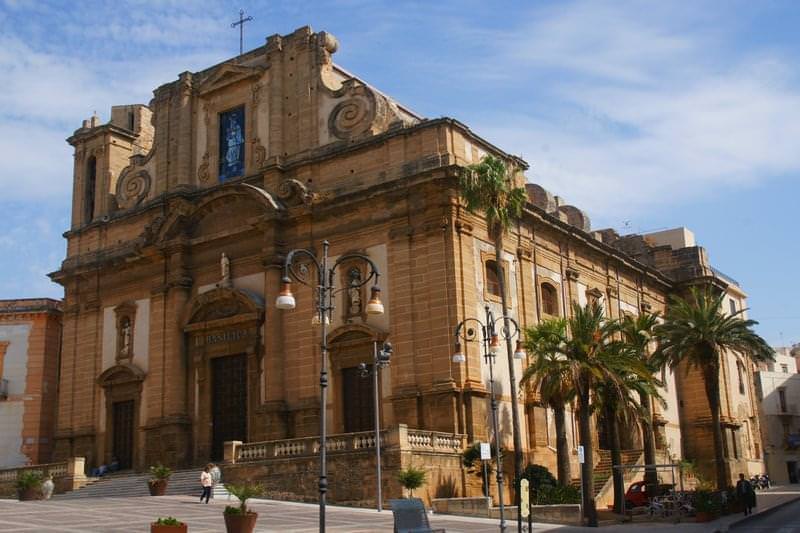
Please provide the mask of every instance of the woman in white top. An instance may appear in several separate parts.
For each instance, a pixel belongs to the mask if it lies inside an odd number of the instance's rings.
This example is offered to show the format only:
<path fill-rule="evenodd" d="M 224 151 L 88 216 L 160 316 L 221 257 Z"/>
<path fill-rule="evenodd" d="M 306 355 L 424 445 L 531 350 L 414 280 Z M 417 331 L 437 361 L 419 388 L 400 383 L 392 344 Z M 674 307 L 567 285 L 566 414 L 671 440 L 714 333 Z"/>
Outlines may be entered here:
<path fill-rule="evenodd" d="M 200 498 L 201 504 L 204 498 L 207 505 L 208 503 L 213 485 L 213 481 L 210 472 L 209 474 L 210 467 L 208 464 L 204 469 L 200 476 L 200 480 L 202 487 L 203 491 Z"/>

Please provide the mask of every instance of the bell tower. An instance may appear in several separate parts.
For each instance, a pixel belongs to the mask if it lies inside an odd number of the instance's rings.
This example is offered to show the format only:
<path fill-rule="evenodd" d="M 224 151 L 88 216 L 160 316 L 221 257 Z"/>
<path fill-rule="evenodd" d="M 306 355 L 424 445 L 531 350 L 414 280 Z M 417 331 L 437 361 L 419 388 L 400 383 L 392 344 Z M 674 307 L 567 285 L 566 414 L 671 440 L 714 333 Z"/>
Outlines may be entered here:
<path fill-rule="evenodd" d="M 71 229 L 78 229 L 92 223 L 106 221 L 116 208 L 113 196 L 115 192 L 117 179 L 124 168 L 129 165 L 130 157 L 138 155 L 145 155 L 151 150 L 153 139 L 153 128 L 151 124 L 151 111 L 146 105 L 136 105 L 112 106 L 110 122 L 101 125 L 97 114 L 82 122 L 82 126 L 66 141 L 74 147 L 73 196 Z"/>

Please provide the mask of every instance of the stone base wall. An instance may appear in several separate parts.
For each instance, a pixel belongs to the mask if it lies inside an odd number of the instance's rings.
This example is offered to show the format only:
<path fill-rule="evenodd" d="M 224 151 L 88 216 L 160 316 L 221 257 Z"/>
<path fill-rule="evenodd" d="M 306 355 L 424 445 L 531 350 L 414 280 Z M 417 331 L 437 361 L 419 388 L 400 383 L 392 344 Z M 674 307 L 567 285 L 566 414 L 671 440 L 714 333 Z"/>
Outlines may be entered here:
<path fill-rule="evenodd" d="M 43 477 L 52 476 L 54 484 L 54 494 L 62 493 L 78 489 L 88 483 L 84 471 L 85 459 L 81 457 L 73 457 L 66 461 L 58 463 L 43 464 L 10 469 L 0 470 L 0 498 L 7 499 L 17 499 L 16 481 L 19 474 L 24 471 L 38 471 Z"/>
<path fill-rule="evenodd" d="M 318 500 L 319 457 L 314 448 L 319 445 L 314 437 L 266 443 L 229 443 L 225 456 L 234 460 L 222 465 L 224 483 L 260 483 L 265 487 L 267 497 L 284 500 L 314 502 Z M 383 432 L 381 456 L 383 501 L 408 496 L 397 479 L 398 472 L 410 466 L 426 470 L 426 483 L 412 495 L 421 498 L 428 506 L 435 497 L 464 496 L 467 491 L 460 450 L 446 450 L 436 444 L 437 433 L 432 432 L 416 432 L 401 426 Z M 376 457 L 373 434 L 363 433 L 330 436 L 327 460 L 328 502 L 353 506 L 370 507 L 375 506 L 376 484 Z M 258 447 L 262 453 L 254 459 L 247 457 L 247 449 Z M 447 440 L 464 440 L 459 436 L 448 435 Z M 417 440 L 408 440 L 409 433 L 418 435 Z M 293 454 L 288 457 L 275 456 L 279 454 Z"/>

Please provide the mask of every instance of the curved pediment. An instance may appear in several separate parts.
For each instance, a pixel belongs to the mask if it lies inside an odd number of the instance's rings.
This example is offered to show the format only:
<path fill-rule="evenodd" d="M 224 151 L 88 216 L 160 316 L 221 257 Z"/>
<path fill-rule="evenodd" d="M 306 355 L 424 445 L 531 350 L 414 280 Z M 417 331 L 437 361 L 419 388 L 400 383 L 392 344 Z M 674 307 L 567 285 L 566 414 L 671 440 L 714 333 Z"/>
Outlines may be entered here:
<path fill-rule="evenodd" d="M 341 343 L 358 342 L 368 338 L 371 340 L 376 340 L 380 342 L 386 339 L 387 333 L 363 324 L 348 324 L 337 328 L 330 332 L 328 336 L 329 343 Z"/>
<path fill-rule="evenodd" d="M 143 370 L 133 363 L 119 363 L 105 370 L 97 379 L 97 383 L 102 387 L 132 383 L 142 382 L 146 374 Z"/>
<path fill-rule="evenodd" d="M 222 186 L 204 195 L 195 203 L 183 200 L 170 208 L 170 215 L 156 224 L 152 229 L 146 230 L 145 235 L 149 242 L 163 243 L 181 235 L 189 237 L 212 234 L 223 229 L 229 230 L 235 226 L 235 220 L 246 221 L 254 217 L 273 216 L 285 212 L 286 207 L 263 188 L 244 183 L 236 183 Z"/>
<path fill-rule="evenodd" d="M 204 325 L 210 322 L 238 316 L 260 318 L 263 312 L 264 306 L 263 300 L 259 295 L 236 288 L 220 287 L 195 296 L 189 304 L 187 316 L 185 322 L 187 329 L 199 324 Z"/>

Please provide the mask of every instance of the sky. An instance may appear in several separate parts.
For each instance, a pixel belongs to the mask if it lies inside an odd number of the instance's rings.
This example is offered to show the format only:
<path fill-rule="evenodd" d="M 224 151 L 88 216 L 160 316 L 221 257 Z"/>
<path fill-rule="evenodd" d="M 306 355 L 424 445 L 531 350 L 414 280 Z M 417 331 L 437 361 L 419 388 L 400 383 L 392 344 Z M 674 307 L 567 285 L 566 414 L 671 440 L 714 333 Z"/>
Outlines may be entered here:
<path fill-rule="evenodd" d="M 61 288 L 45 276 L 58 268 L 66 253 L 62 233 L 69 228 L 73 154 L 65 139 L 95 112 L 106 122 L 112 105 L 150 102 L 152 90 L 186 70 L 197 71 L 238 54 L 239 32 L 231 27 L 241 8 L 255 19 L 245 25 L 245 50 L 259 47 L 270 34 L 286 34 L 303 25 L 335 34 L 340 44 L 334 61 L 425 117 L 452 116 L 492 143 L 530 162 L 527 177 L 589 213 L 594 228 L 613 227 L 623 234 L 685 226 L 691 229 L 717 268 L 738 281 L 749 295 L 750 316 L 760 322 L 756 330 L 775 346 L 800 342 L 800 252 L 797 238 L 800 173 L 800 3 L 792 1 L 516 1 L 271 1 L 267 2 L 118 0 L 73 2 L 0 0 L 0 230 L 0 298 L 63 296 Z"/>

